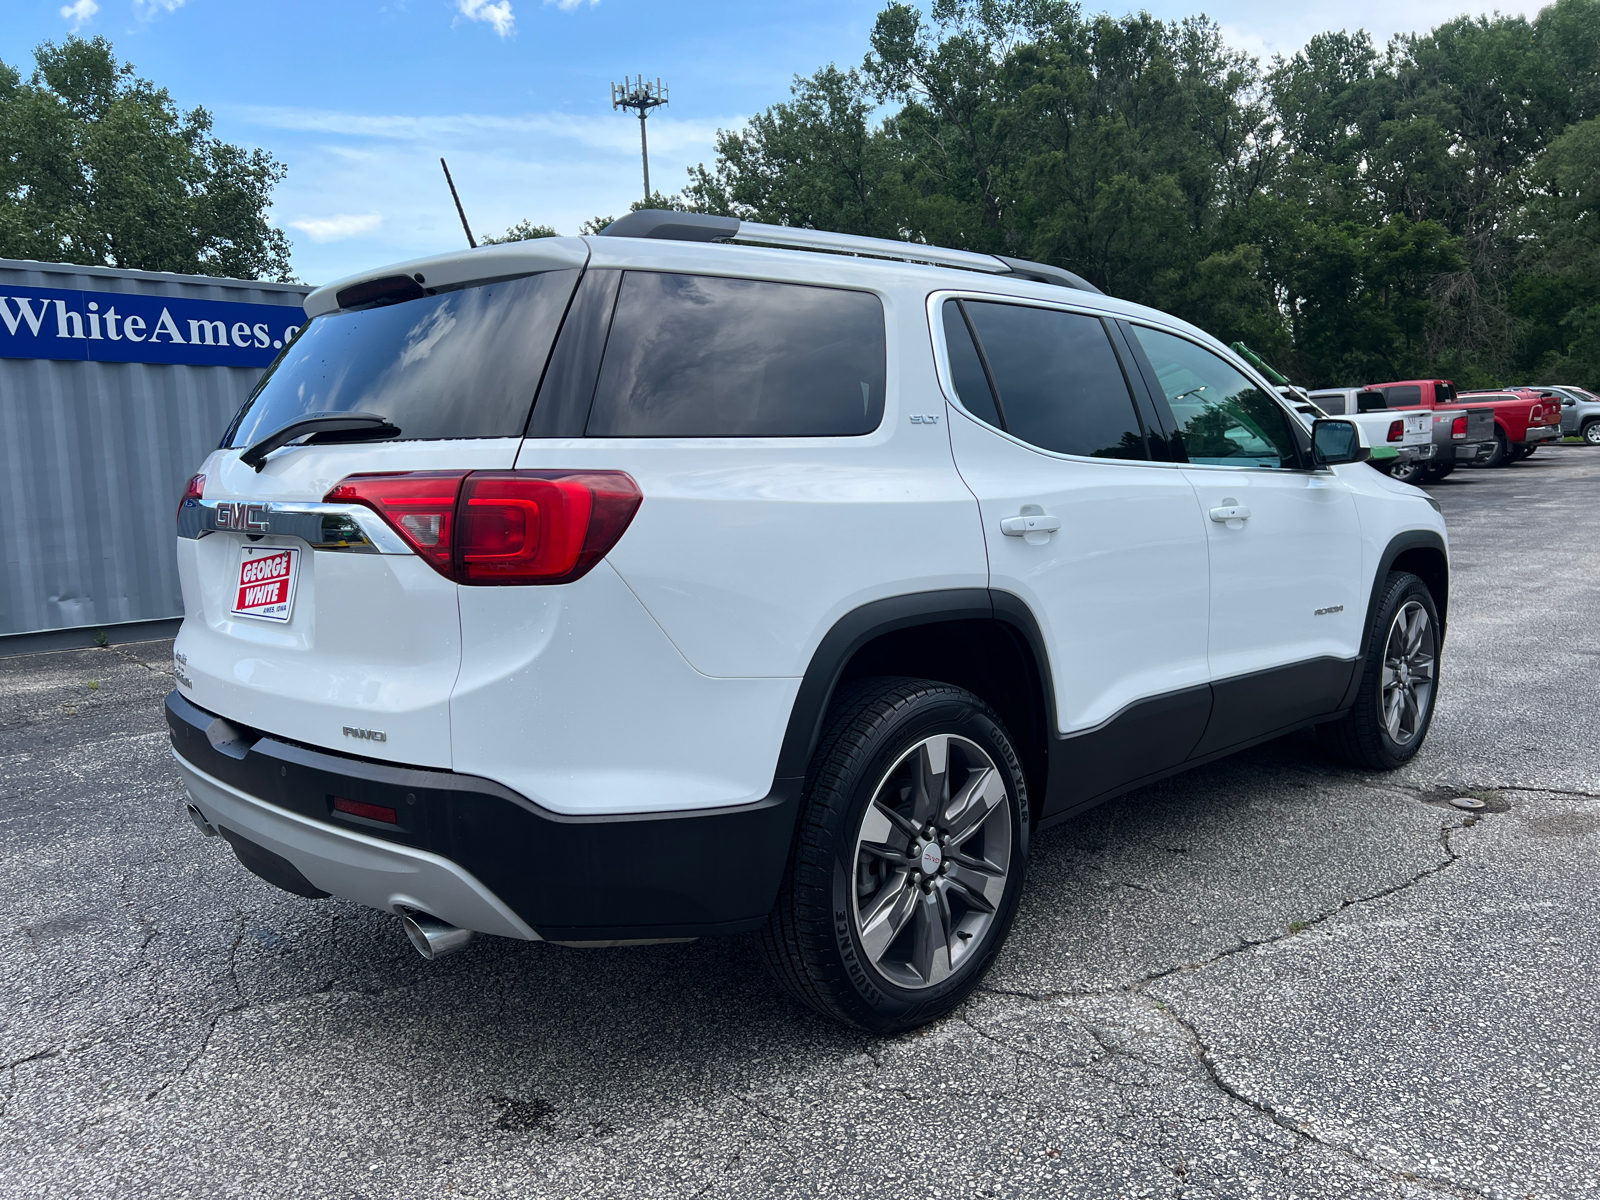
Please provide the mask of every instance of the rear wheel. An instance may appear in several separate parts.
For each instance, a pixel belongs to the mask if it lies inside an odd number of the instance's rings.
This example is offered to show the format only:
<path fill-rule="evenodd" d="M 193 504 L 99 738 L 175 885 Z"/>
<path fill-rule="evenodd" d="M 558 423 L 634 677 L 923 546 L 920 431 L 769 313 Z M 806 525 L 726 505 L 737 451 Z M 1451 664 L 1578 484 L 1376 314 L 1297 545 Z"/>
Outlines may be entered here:
<path fill-rule="evenodd" d="M 1406 763 L 1420 750 L 1431 724 L 1438 683 L 1439 620 L 1433 598 L 1421 579 L 1407 572 L 1392 572 L 1385 583 L 1369 634 L 1362 679 L 1354 707 L 1344 718 L 1318 726 L 1319 737 L 1330 753 L 1353 764 L 1379 770 L 1392 770 Z"/>
<path fill-rule="evenodd" d="M 1600 446 L 1600 419 L 1595 419 L 1584 425 L 1580 434 L 1587 445 Z"/>
<path fill-rule="evenodd" d="M 1526 446 L 1521 448 L 1520 458 L 1523 459 L 1531 458 L 1536 453 L 1538 446 L 1535 445 L 1531 446 Z"/>
<path fill-rule="evenodd" d="M 1418 485 L 1426 481 L 1428 477 L 1428 469 L 1420 459 L 1411 459 L 1403 461 L 1397 461 L 1393 464 L 1388 473 L 1392 479 L 1405 483 Z"/>
<path fill-rule="evenodd" d="M 1429 468 L 1428 478 L 1429 482 L 1436 482 L 1448 476 L 1456 469 L 1454 463 L 1435 466 Z"/>
<path fill-rule="evenodd" d="M 1008 932 L 1024 877 L 1028 836 L 1026 784 L 1008 733 L 991 708 L 971 692 L 945 684 L 905 678 L 874 678 L 851 685 L 834 701 L 807 778 L 805 804 L 788 871 L 760 941 L 773 974 L 792 995 L 822 1013 L 877 1034 L 907 1030 L 934 1020 L 959 1004 L 980 981 Z"/>

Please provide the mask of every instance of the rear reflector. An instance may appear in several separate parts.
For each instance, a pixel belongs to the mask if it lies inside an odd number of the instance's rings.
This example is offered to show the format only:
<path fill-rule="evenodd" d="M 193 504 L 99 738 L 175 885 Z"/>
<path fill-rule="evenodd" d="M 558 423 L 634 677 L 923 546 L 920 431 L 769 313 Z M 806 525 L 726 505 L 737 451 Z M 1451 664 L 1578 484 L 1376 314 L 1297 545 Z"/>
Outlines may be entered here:
<path fill-rule="evenodd" d="M 326 494 L 327 502 L 358 502 L 376 510 L 424 560 L 448 578 L 470 585 L 560 584 L 581 578 L 616 544 L 631 522 L 643 498 L 635 482 L 622 471 L 528 471 L 424 472 L 348 476 Z"/>
<path fill-rule="evenodd" d="M 391 824 L 397 824 L 397 811 L 393 808 L 359 801 L 343 797 L 335 796 L 333 800 L 333 807 L 335 811 L 375 821 Z"/>

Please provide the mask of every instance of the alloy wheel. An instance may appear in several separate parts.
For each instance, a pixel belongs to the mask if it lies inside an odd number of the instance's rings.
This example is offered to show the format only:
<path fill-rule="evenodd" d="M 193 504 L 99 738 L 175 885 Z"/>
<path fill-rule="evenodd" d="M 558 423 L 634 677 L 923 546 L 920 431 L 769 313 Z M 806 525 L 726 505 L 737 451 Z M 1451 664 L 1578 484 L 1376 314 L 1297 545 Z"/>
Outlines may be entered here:
<path fill-rule="evenodd" d="M 1600 445 L 1600 421 L 1596 421 L 1591 423 L 1583 429 L 1582 434 L 1585 441 L 1591 445 Z"/>
<path fill-rule="evenodd" d="M 1420 602 L 1411 599 L 1394 616 L 1385 645 L 1381 687 L 1378 699 L 1380 717 L 1392 741 L 1401 747 L 1411 742 L 1424 727 L 1434 693 L 1436 641 L 1428 613 Z"/>
<path fill-rule="evenodd" d="M 930 988 L 949 978 L 978 950 L 995 921 L 1011 870 L 1012 816 L 1003 776 L 985 750 L 965 738 L 943 734 L 927 738 L 908 749 L 885 774 L 866 810 L 856 840 L 852 875 L 855 932 L 869 961 L 887 980 L 904 989 Z"/>

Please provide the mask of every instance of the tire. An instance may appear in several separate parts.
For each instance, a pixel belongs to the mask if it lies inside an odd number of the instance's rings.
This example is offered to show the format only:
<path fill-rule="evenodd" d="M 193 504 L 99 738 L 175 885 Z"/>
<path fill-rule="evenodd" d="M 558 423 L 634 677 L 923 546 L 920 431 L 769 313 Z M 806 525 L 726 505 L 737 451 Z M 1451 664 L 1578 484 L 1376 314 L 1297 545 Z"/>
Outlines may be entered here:
<path fill-rule="evenodd" d="M 760 939 L 771 973 L 790 994 L 819 1012 L 872 1033 L 896 1033 L 931 1022 L 957 1006 L 980 981 L 1007 935 L 1022 887 L 1028 846 L 1028 799 L 1024 777 L 1009 735 L 993 710 L 977 696 L 953 685 L 900 677 L 877 677 L 848 685 L 834 698 L 807 775 L 800 823 L 777 901 Z M 957 801 L 967 792 L 970 807 L 955 812 L 937 800 L 953 791 Z M 935 772 L 942 747 L 946 770 Z"/>
<path fill-rule="evenodd" d="M 1511 447 L 1504 430 L 1497 424 L 1494 429 L 1494 436 L 1495 448 L 1488 457 L 1483 460 L 1480 465 L 1486 468 L 1502 467 L 1510 464 L 1512 460 L 1511 453 Z"/>
<path fill-rule="evenodd" d="M 1412 759 L 1421 748 L 1429 730 L 1438 692 L 1439 619 L 1431 593 L 1418 577 L 1406 572 L 1391 572 L 1385 582 L 1368 635 L 1362 679 L 1352 711 L 1338 720 L 1318 726 L 1319 740 L 1333 756 L 1351 764 L 1375 770 L 1394 770 Z"/>
<path fill-rule="evenodd" d="M 1428 469 L 1421 460 L 1414 459 L 1406 461 L 1396 461 L 1387 472 L 1392 479 L 1404 483 L 1419 485 L 1427 481 L 1428 477 Z"/>
<path fill-rule="evenodd" d="M 1456 468 L 1454 463 L 1444 465 L 1429 467 L 1428 482 L 1437 482 L 1453 473 Z"/>
<path fill-rule="evenodd" d="M 1593 446 L 1600 446 L 1600 419 L 1588 421 L 1581 429 L 1580 434 L 1586 444 Z"/>
<path fill-rule="evenodd" d="M 1525 460 L 1534 456 L 1538 448 L 1537 445 L 1521 447 L 1520 460 Z"/>

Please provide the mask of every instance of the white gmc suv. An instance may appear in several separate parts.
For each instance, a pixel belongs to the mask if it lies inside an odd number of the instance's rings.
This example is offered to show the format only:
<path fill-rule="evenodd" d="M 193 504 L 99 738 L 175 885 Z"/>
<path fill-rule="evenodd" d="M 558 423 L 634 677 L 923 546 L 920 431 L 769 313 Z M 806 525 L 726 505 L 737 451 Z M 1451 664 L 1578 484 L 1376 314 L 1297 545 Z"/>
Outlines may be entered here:
<path fill-rule="evenodd" d="M 483 933 L 596 947 L 758 931 L 777 979 L 818 1010 L 872 1031 L 902 1030 L 946 1013 L 977 983 L 1003 942 L 1018 901 L 1032 832 L 1140 785 L 1309 724 L 1351 762 L 1387 770 L 1415 755 L 1430 727 L 1449 586 L 1445 527 L 1432 500 L 1371 470 L 1349 422 L 1299 423 L 1267 384 L 1222 344 L 1177 319 L 1108 297 L 1061 269 L 994 256 L 673 213 L 637 212 L 597 236 L 521 242 L 430 258 L 321 288 L 307 299 L 308 322 L 263 379 L 187 489 L 176 518 L 185 606 L 166 716 L 196 825 L 226 838 L 245 867 L 291 893 L 341 897 L 397 914 L 428 957 Z"/>

